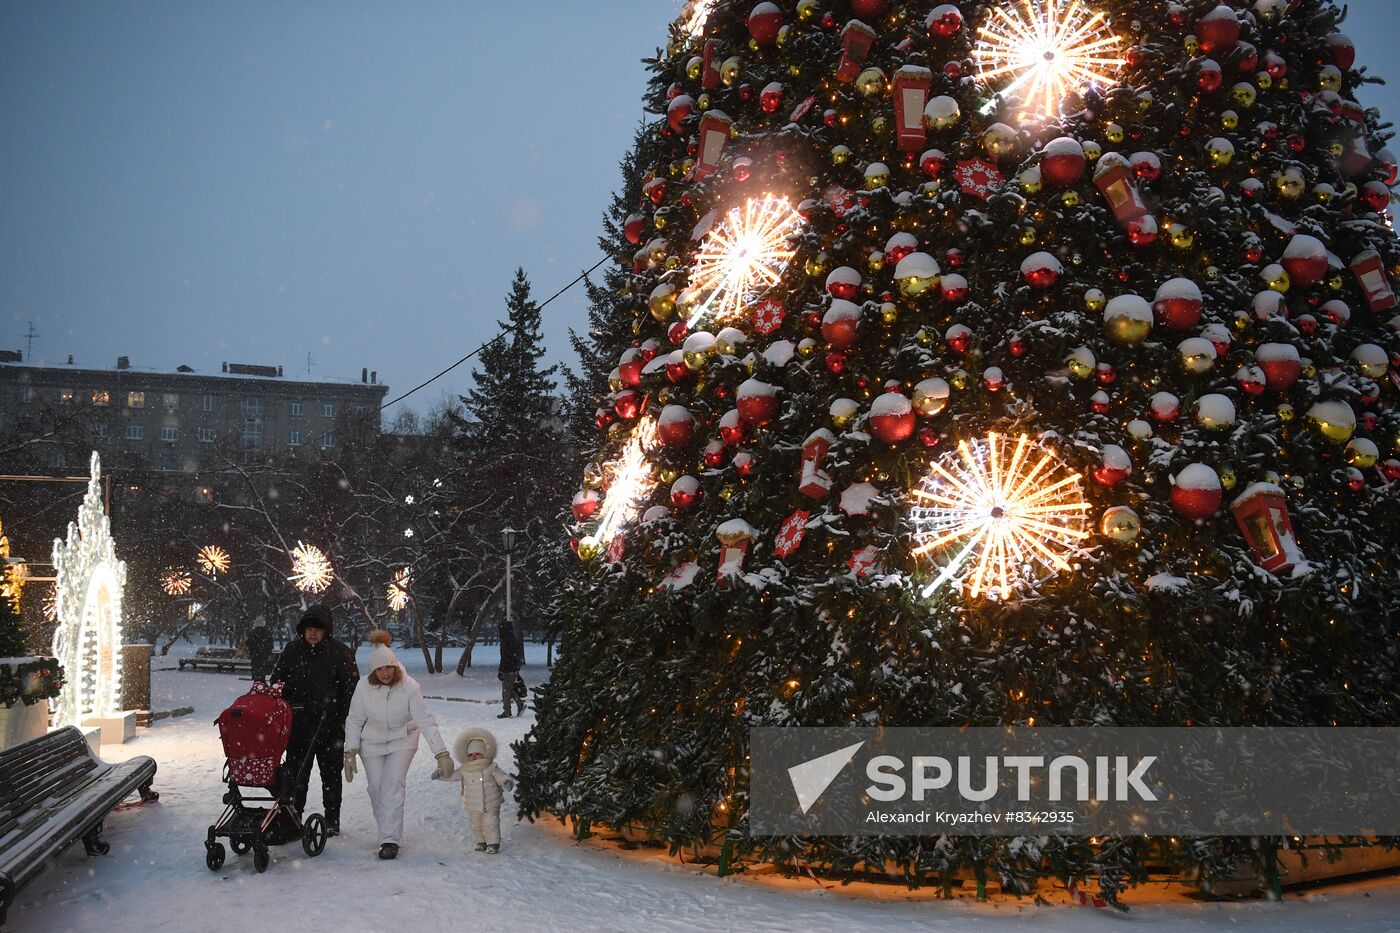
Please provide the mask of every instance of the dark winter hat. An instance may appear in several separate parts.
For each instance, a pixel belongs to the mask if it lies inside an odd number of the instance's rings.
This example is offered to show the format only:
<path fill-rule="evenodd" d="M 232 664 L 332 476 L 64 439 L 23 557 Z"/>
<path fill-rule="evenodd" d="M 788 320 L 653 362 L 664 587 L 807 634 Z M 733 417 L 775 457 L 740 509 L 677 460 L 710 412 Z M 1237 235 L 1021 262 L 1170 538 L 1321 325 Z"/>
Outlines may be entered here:
<path fill-rule="evenodd" d="M 298 624 L 297 629 L 298 634 L 303 634 L 306 628 L 313 627 L 321 629 L 329 636 L 333 628 L 331 610 L 323 604 L 315 604 L 308 608 Z"/>

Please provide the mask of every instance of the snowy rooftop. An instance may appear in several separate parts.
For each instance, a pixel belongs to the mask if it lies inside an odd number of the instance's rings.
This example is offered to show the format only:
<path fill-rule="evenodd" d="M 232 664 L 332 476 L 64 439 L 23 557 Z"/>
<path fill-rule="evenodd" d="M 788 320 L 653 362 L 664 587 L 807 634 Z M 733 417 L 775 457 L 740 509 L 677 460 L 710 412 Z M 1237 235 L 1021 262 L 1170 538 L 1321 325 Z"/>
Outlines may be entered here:
<path fill-rule="evenodd" d="M 290 373 L 283 375 L 220 371 L 201 371 L 188 366 L 183 366 L 174 370 L 132 365 L 103 367 L 65 363 L 0 361 L 0 369 L 25 369 L 51 373 L 71 372 L 77 374 L 112 374 L 131 373 L 143 375 L 179 378 L 207 378 L 255 381 L 283 384 L 301 383 L 355 386 L 387 390 L 387 386 L 380 382 L 367 382 L 357 378 Z M 258 368 L 285 371 L 282 367 L 265 366 Z"/>

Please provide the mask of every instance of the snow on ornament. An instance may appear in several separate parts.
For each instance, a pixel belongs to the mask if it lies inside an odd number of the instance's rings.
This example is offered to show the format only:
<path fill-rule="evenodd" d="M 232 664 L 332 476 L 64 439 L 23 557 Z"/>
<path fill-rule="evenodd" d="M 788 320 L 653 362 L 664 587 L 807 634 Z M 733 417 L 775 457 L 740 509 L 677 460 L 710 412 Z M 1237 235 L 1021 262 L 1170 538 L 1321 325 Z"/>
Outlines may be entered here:
<path fill-rule="evenodd" d="M 1214 345 L 1208 340 L 1202 337 L 1193 337 L 1182 340 L 1177 347 L 1178 358 L 1184 371 L 1190 374 L 1200 375 L 1212 369 L 1217 358 L 1217 353 Z"/>
<path fill-rule="evenodd" d="M 695 420 L 688 408 L 682 405 L 672 404 L 664 407 L 657 419 L 657 436 L 665 446 L 676 448 L 684 448 L 689 446 L 693 437 Z"/>
<path fill-rule="evenodd" d="M 664 577 L 658 585 L 658 589 L 673 591 L 683 590 L 692 585 L 699 571 L 699 564 L 694 561 L 685 561 Z"/>
<path fill-rule="evenodd" d="M 1065 136 L 1050 141 L 1043 150 L 1043 158 L 1039 166 L 1043 181 L 1053 187 L 1066 188 L 1079 182 L 1085 174 L 1087 163 L 1083 147 L 1078 140 Z"/>
<path fill-rule="evenodd" d="M 1241 25 L 1234 9 L 1222 3 L 1203 16 L 1197 23 L 1196 35 L 1202 50 L 1209 55 L 1222 54 L 1233 50 L 1240 39 Z"/>
<path fill-rule="evenodd" d="M 995 164 L 980 157 L 959 161 L 953 173 L 962 193 L 985 201 L 990 199 L 991 194 L 1003 184 L 1005 177 Z"/>
<path fill-rule="evenodd" d="M 1310 287 L 1323 281 L 1327 274 L 1328 267 L 1327 250 L 1323 243 L 1315 237 L 1304 234 L 1298 234 L 1293 236 L 1285 249 L 1281 263 L 1290 276 L 1293 284 L 1302 287 Z"/>
<path fill-rule="evenodd" d="M 912 398 L 912 405 L 921 414 L 927 417 L 934 417 L 941 413 L 947 408 L 950 395 L 950 386 L 944 379 L 937 377 L 931 377 L 920 381 L 915 385 Z"/>
<path fill-rule="evenodd" d="M 853 302 L 848 300 L 838 298 L 833 300 L 831 306 L 823 316 L 821 328 L 823 338 L 831 349 L 843 350 L 854 344 L 857 340 L 861 316 L 861 307 Z"/>
<path fill-rule="evenodd" d="M 840 266 L 829 273 L 825 281 L 825 286 L 828 294 L 835 298 L 853 302 L 859 294 L 862 278 L 858 271 L 848 266 Z"/>
<path fill-rule="evenodd" d="M 1314 429 L 1330 443 L 1337 446 L 1345 445 L 1356 429 L 1356 416 L 1351 407 L 1345 402 L 1334 400 L 1324 400 L 1314 404 L 1307 413 L 1308 420 Z"/>
<path fill-rule="evenodd" d="M 1155 182 L 1160 178 L 1162 171 L 1161 159 L 1156 153 L 1148 151 L 1140 151 L 1133 154 L 1130 158 L 1130 166 L 1137 177 L 1148 182 Z"/>
<path fill-rule="evenodd" d="M 675 480 L 670 491 L 670 497 L 673 508 L 678 512 L 686 511 L 695 505 L 704 494 L 699 480 L 695 477 L 690 475 L 683 475 Z"/>
<path fill-rule="evenodd" d="M 1208 393 L 1197 398 L 1195 416 L 1198 424 L 1204 428 L 1212 430 L 1220 430 L 1234 426 L 1236 419 L 1236 411 L 1233 401 L 1227 396 L 1217 393 Z"/>
<path fill-rule="evenodd" d="M 805 536 L 810 515 L 808 511 L 797 509 L 781 525 L 774 542 L 774 553 L 778 558 L 786 559 L 797 550 Z"/>
<path fill-rule="evenodd" d="M 884 248 L 884 263 L 896 265 L 909 255 L 915 252 L 918 248 L 918 240 L 913 234 L 906 232 L 900 232 L 892 235 L 887 241 Z"/>
<path fill-rule="evenodd" d="M 762 426 L 771 422 L 778 413 L 777 388 L 758 379 L 750 378 L 739 385 L 737 392 L 737 408 L 740 419 L 746 426 Z"/>
<path fill-rule="evenodd" d="M 1194 463 L 1185 467 L 1173 478 L 1170 496 L 1173 508 L 1183 517 L 1195 521 L 1201 521 L 1214 515 L 1220 508 L 1223 498 L 1223 489 L 1218 475 L 1214 469 L 1205 464 Z"/>
<path fill-rule="evenodd" d="M 1153 321 L 1153 307 L 1141 296 L 1128 294 L 1116 297 L 1108 302 L 1104 312 L 1104 324 L 1107 335 L 1113 342 L 1131 346 L 1142 342 L 1149 335 Z"/>
<path fill-rule="evenodd" d="M 1160 424 L 1167 424 L 1173 422 L 1180 416 L 1180 400 L 1174 394 L 1163 391 L 1159 391 L 1149 398 L 1149 412 L 1152 418 Z"/>
<path fill-rule="evenodd" d="M 899 444 L 909 439 L 913 434 L 916 423 L 915 413 L 909 397 L 897 392 L 886 392 L 875 398 L 870 407 L 869 421 L 871 433 L 880 440 L 891 445 Z"/>
<path fill-rule="evenodd" d="M 678 133 L 682 130 L 682 122 L 693 112 L 695 105 L 694 99 L 688 95 L 682 94 L 671 99 L 667 107 L 666 117 L 671 130 Z"/>
<path fill-rule="evenodd" d="M 1210 342 L 1215 351 L 1217 359 L 1224 358 L 1229 351 L 1232 340 L 1229 330 L 1222 324 L 1213 323 L 1205 326 L 1199 334 L 1202 338 Z"/>
<path fill-rule="evenodd" d="M 1023 279 L 1034 288 L 1047 289 L 1054 286 L 1063 272 L 1063 265 L 1052 253 L 1040 251 L 1030 255 L 1021 263 L 1020 270 Z"/>
<path fill-rule="evenodd" d="M 781 10 L 775 3 L 765 0 L 753 7 L 747 19 L 747 25 L 751 38 L 760 46 L 770 46 L 776 43 L 779 32 L 783 24 L 783 16 Z"/>
<path fill-rule="evenodd" d="M 1264 374 L 1266 387 L 1271 391 L 1283 392 L 1293 385 L 1301 375 L 1302 365 L 1298 351 L 1293 345 L 1280 343 L 1263 343 L 1255 350 L 1255 363 Z"/>
<path fill-rule="evenodd" d="M 1230 504 L 1230 509 L 1242 533 L 1262 568 L 1272 573 L 1280 573 L 1291 569 L 1304 562 L 1296 542 L 1283 491 L 1279 486 L 1269 483 L 1257 482 L 1252 484 Z"/>
<path fill-rule="evenodd" d="M 1152 307 L 1158 320 L 1166 327 L 1178 330 L 1185 330 L 1194 327 L 1199 321 L 1203 311 L 1204 303 L 1202 292 L 1195 282 L 1186 278 L 1174 278 L 1162 284 L 1157 290 Z"/>
<path fill-rule="evenodd" d="M 940 276 L 940 291 L 944 300 L 954 303 L 959 303 L 966 299 L 969 292 L 969 282 L 963 275 L 956 273 L 949 273 Z"/>
<path fill-rule="evenodd" d="M 964 20 L 961 10 L 955 5 L 945 3 L 934 8 L 929 14 L 925 21 L 925 26 L 932 38 L 948 38 L 954 36 L 962 27 Z"/>
<path fill-rule="evenodd" d="M 894 278 L 898 285 L 902 295 L 907 298 L 916 298 L 925 294 L 938 283 L 941 270 L 936 260 L 927 253 L 915 251 L 904 255 L 898 262 L 894 271 Z"/>
<path fill-rule="evenodd" d="M 1110 488 L 1118 485 L 1132 475 L 1133 470 L 1131 458 L 1120 445 L 1108 444 L 1102 447 L 1099 465 L 1093 469 L 1092 474 L 1095 481 Z"/>
<path fill-rule="evenodd" d="M 954 98 L 947 96 L 938 96 L 929 100 L 923 110 L 923 123 L 926 128 L 932 130 L 943 130 L 954 126 L 961 118 L 961 111 L 958 103 Z"/>
<path fill-rule="evenodd" d="M 574 495 L 571 507 L 572 514 L 576 522 L 584 522 L 590 519 L 597 511 L 601 503 L 601 497 L 595 489 L 581 489 Z"/>
<path fill-rule="evenodd" d="M 1352 351 L 1351 359 L 1360 374 L 1368 378 L 1377 379 L 1383 378 L 1389 368 L 1389 358 L 1384 349 L 1373 343 L 1364 343 L 1359 345 Z"/>

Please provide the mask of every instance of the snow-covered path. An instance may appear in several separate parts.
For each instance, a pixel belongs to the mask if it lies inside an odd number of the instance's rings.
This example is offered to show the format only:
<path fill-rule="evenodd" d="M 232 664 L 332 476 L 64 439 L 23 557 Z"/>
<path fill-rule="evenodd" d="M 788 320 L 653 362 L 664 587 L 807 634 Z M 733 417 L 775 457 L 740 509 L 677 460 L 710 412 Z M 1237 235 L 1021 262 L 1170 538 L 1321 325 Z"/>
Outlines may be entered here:
<path fill-rule="evenodd" d="M 818 888 L 812 881 L 722 879 L 652 855 L 631 854 L 594 844 L 576 845 L 555 826 L 516 824 L 503 808 L 503 853 L 496 858 L 471 852 L 468 828 L 452 785 L 428 781 L 432 757 L 421 747 L 410 779 L 404 849 L 395 863 L 376 860 L 375 828 L 361 778 L 346 788 L 343 832 L 318 859 L 307 859 L 297 844 L 276 848 L 267 874 L 256 875 L 249 856 L 233 856 L 218 873 L 204 866 L 202 841 L 221 807 L 221 753 L 212 719 L 249 684 L 233 675 L 158 670 L 153 679 L 155 709 L 194 706 L 194 715 L 160 722 L 124 747 L 103 749 L 110 761 L 145 753 L 157 759 L 160 803 L 113 813 L 106 822 L 111 855 L 89 860 L 73 846 L 18 897 L 5 930 L 75 933 L 136 929 L 177 933 L 222 929 L 366 931 L 555 930 L 830 930 L 1055 931 L 1142 930 L 1321 931 L 1400 931 L 1400 879 L 1389 878 L 1335 887 L 1282 902 L 1202 903 L 1137 894 L 1130 914 L 1070 906 L 1062 892 L 1048 894 L 1052 906 L 1001 898 L 981 905 L 966 897 L 947 902 L 887 890 L 876 900 Z M 470 676 L 424 675 L 421 654 L 404 650 L 399 654 L 430 696 L 455 698 L 429 701 L 449 742 L 466 725 L 486 725 L 500 740 L 503 768 L 514 770 L 509 744 L 524 734 L 531 716 L 500 721 L 494 648 L 478 649 Z M 543 651 L 530 646 L 526 679 L 533 685 L 544 674 Z M 174 668 L 173 654 L 157 665 Z"/>

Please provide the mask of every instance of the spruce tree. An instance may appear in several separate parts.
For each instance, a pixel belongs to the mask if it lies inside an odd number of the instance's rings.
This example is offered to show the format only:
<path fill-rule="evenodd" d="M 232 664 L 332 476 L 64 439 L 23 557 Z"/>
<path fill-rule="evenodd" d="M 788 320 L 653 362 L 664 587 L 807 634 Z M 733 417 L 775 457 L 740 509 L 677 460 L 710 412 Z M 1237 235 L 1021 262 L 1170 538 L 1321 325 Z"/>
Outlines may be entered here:
<path fill-rule="evenodd" d="M 537 698 L 538 723 L 517 748 L 521 813 L 637 827 L 674 844 L 717 843 L 742 856 L 885 873 L 893 865 L 915 884 L 962 872 L 1016 886 L 1035 876 L 1096 877 L 1110 900 L 1152 868 L 1219 876 L 1280 840 L 1128 838 L 757 838 L 746 832 L 748 727 L 759 725 L 1387 725 L 1400 713 L 1397 661 L 1400 441 L 1396 296 L 1400 246 L 1384 218 L 1397 168 L 1380 115 L 1355 103 L 1365 81 L 1332 0 L 1091 0 L 1082 6 L 922 0 L 716 0 L 674 31 L 650 81 L 651 145 L 638 156 L 645 178 L 622 238 L 641 249 L 622 268 L 638 346 L 626 348 L 575 512 L 583 571 L 554 676 Z M 1051 10 L 1097 45 L 1063 86 L 1035 79 L 1047 58 L 1004 47 L 994 33 Z M 756 205 L 781 221 L 765 278 L 739 293 L 705 271 Z M 1000 489 L 1002 475 L 1020 472 L 1026 485 Z"/>

